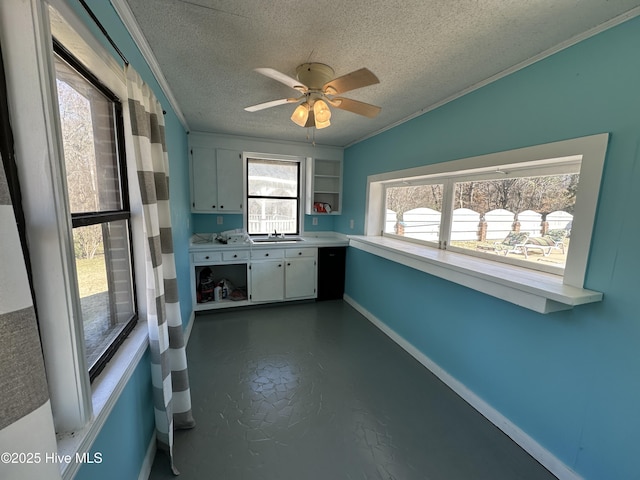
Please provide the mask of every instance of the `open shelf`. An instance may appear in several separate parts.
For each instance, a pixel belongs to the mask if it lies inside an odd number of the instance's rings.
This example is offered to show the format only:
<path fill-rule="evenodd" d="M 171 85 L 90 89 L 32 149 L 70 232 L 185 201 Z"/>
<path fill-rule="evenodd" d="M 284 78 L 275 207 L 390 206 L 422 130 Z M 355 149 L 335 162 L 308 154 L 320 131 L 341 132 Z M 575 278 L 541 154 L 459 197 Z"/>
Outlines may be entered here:
<path fill-rule="evenodd" d="M 236 264 L 200 265 L 194 266 L 195 284 L 195 299 L 194 310 L 204 310 L 216 308 L 222 308 L 230 306 L 238 306 L 249 303 L 246 297 L 247 291 L 247 263 Z M 216 301 L 214 298 L 213 288 L 225 279 L 237 290 L 242 290 L 245 294 L 245 298 L 240 300 L 230 300 L 231 291 L 227 291 L 227 297 Z M 212 280 L 207 283 L 205 276 Z M 207 270 L 211 272 L 209 276 Z"/>
<path fill-rule="evenodd" d="M 330 214 L 341 214 L 342 192 L 342 160 L 311 159 L 308 165 L 307 182 L 308 189 L 306 214 L 317 215 L 329 214 L 326 212 L 319 212 L 314 209 L 315 205 L 319 203 L 329 205 L 331 210 Z"/>

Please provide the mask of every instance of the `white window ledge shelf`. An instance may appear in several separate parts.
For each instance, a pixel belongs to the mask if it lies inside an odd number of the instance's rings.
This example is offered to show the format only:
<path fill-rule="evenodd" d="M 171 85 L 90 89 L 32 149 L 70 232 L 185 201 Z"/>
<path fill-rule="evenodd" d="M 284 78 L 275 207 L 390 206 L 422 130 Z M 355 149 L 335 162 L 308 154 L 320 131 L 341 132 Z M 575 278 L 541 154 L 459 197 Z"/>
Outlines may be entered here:
<path fill-rule="evenodd" d="M 60 472 L 63 480 L 73 479 L 81 465 L 76 458 L 76 454 L 88 453 L 129 380 L 147 349 L 149 345 L 147 319 L 141 318 L 100 374 L 96 378 L 92 385 L 92 394 L 93 416 L 84 428 L 72 433 L 58 434 L 57 438 L 58 454 L 61 458 L 71 458 L 72 462 L 60 461 Z"/>
<path fill-rule="evenodd" d="M 574 306 L 602 301 L 603 293 L 563 284 L 562 276 L 536 271 L 493 261 L 380 236 L 349 236 L 350 246 L 358 249 L 487 294 L 543 314 L 570 309 Z"/>

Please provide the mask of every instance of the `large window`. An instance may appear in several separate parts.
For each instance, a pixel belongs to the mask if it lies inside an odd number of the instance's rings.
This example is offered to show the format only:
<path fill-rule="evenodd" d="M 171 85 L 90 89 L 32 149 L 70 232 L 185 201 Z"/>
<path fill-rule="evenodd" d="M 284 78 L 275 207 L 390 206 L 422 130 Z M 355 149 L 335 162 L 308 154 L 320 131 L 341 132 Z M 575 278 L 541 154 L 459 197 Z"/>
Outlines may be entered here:
<path fill-rule="evenodd" d="M 73 246 L 75 257 L 75 269 L 83 324 L 85 355 L 91 379 L 95 378 L 136 323 L 136 314 L 130 236 L 130 217 L 124 156 L 122 108 L 118 98 L 99 82 L 72 56 L 59 45 L 55 44 L 55 57 L 56 81 L 63 146 L 67 196 L 73 230 Z"/>
<path fill-rule="evenodd" d="M 385 233 L 394 234 L 408 238 L 430 242 L 439 243 L 442 214 L 443 190 L 443 183 L 422 183 L 413 185 L 408 181 L 404 180 L 401 185 L 396 186 L 390 185 L 386 189 Z"/>
<path fill-rule="evenodd" d="M 367 184 L 367 211 L 362 248 L 388 249 L 392 256 L 401 251 L 430 272 L 486 292 L 495 292 L 496 287 L 491 279 L 509 276 L 511 284 L 527 289 L 530 283 L 545 283 L 550 292 L 557 288 L 548 273 L 556 274 L 563 284 L 583 289 L 602 172 L 608 140 L 608 133 L 590 136 L 389 172 L 369 176 Z M 511 266 L 541 271 L 542 276 L 533 276 Z M 401 246 L 398 240 L 413 243 L 415 247 Z M 473 282 L 480 279 L 490 282 L 479 286 Z M 564 297 L 561 302 L 583 301 Z M 494 267 L 494 262 L 508 265 Z M 507 293 L 499 297 L 508 298 L 511 293 Z M 552 294 L 546 300 L 555 301 Z"/>
<path fill-rule="evenodd" d="M 489 252 L 506 257 L 510 256 L 530 262 L 532 267 L 547 266 L 560 272 L 565 266 L 570 244 L 572 223 L 579 177 L 579 173 L 571 173 L 573 168 L 567 165 L 567 173 L 563 174 L 535 176 L 518 176 L 513 178 L 457 182 L 453 184 L 454 196 L 451 226 L 449 241 L 450 248 L 457 248 L 472 252 L 479 251 Z"/>
<path fill-rule="evenodd" d="M 247 232 L 252 235 L 283 234 L 299 234 L 300 207 L 300 162 L 287 160 L 247 158 Z"/>
<path fill-rule="evenodd" d="M 385 204 L 384 235 L 432 244 L 440 248 L 485 257 L 562 275 L 569 250 L 581 159 L 579 155 L 555 160 L 549 164 L 525 164 L 486 168 L 462 172 L 452 172 L 442 175 L 409 178 L 385 184 Z"/>

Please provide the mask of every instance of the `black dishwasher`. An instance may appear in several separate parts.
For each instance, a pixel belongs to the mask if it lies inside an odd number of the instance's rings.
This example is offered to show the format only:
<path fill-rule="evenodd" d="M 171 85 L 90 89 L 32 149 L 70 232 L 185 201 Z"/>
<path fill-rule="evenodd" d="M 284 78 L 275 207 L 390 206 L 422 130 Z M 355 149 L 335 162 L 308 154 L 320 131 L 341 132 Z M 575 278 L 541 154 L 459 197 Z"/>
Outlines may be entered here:
<path fill-rule="evenodd" d="M 346 247 L 323 247 L 318 249 L 318 288 L 317 301 L 325 300 L 342 299 L 344 291 L 345 271 Z"/>

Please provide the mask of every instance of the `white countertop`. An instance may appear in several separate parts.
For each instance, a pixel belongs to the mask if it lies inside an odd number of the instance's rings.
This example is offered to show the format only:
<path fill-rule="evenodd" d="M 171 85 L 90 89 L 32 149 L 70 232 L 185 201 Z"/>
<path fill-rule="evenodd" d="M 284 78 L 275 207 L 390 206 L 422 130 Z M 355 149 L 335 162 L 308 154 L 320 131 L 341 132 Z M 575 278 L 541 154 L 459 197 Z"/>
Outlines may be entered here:
<path fill-rule="evenodd" d="M 190 242 L 189 251 L 196 252 L 206 250 L 213 251 L 218 250 L 222 251 L 227 250 L 274 248 L 324 247 L 345 246 L 349 244 L 348 236 L 334 232 L 314 232 L 304 234 L 296 237 L 302 238 L 302 241 L 290 242 L 238 243 L 225 244 L 215 241 L 215 234 L 208 233 L 192 235 Z"/>

